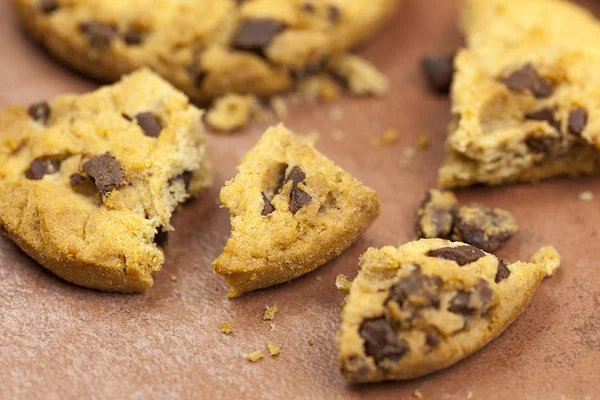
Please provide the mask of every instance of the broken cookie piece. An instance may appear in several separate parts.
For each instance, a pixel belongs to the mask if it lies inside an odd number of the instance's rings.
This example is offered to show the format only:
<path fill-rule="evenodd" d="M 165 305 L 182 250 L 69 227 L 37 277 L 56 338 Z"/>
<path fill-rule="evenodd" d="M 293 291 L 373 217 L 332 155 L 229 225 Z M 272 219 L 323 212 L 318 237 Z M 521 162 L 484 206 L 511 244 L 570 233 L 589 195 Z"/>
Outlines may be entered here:
<path fill-rule="evenodd" d="M 220 97 L 215 101 L 213 106 L 209 109 L 206 115 L 206 121 L 209 126 L 220 132 L 230 132 L 243 127 L 249 123 L 252 116 L 253 110 L 257 105 L 257 99 L 251 95 L 228 94 Z"/>
<path fill-rule="evenodd" d="M 319 267 L 340 254 L 366 230 L 379 214 L 380 205 L 377 193 L 364 185 L 316 151 L 309 139 L 296 136 L 281 125 L 268 130 L 254 148 L 249 151 L 238 168 L 238 175 L 222 188 L 220 199 L 231 212 L 232 233 L 223 252 L 213 263 L 215 271 L 224 277 L 229 286 L 229 297 L 236 297 L 246 292 L 275 285 L 301 276 Z"/>
<path fill-rule="evenodd" d="M 35 260 L 66 281 L 89 288 L 123 292 L 141 292 L 153 285 L 152 273 L 160 269 L 164 260 L 163 246 L 172 227 L 169 220 L 176 207 L 208 186 L 210 180 L 200 111 L 189 103 L 187 98 L 156 75 L 145 69 L 124 78 L 121 82 L 84 95 L 67 95 L 29 107 L 15 106 L 0 111 L 0 124 L 3 134 L 0 138 L 0 187 L 3 193 L 11 193 L 0 198 L 0 222 L 10 238 Z"/>
<path fill-rule="evenodd" d="M 451 96 L 454 119 L 450 126 L 447 142 L 447 157 L 439 172 L 439 184 L 444 187 L 460 187 L 480 184 L 495 185 L 516 182 L 531 182 L 557 176 L 600 175 L 600 123 L 597 117 L 600 107 L 596 99 L 600 91 L 595 71 L 600 65 L 597 55 L 596 38 L 600 39 L 600 23 L 591 13 L 572 2 L 561 0 L 466 0 L 463 4 L 461 26 L 466 38 L 467 48 L 458 52 L 454 64 L 455 68 Z"/>
<path fill-rule="evenodd" d="M 361 272 L 353 282 L 342 313 L 341 327 L 337 336 L 337 341 L 342 372 L 349 382 L 370 382 L 412 379 L 448 367 L 477 351 L 501 334 L 525 309 L 543 278 L 552 274 L 556 266 L 550 271 L 543 265 L 520 262 L 506 266 L 499 258 L 466 244 L 439 239 L 423 239 L 395 248 L 390 246 L 379 249 L 370 248 L 360 259 Z"/>
<path fill-rule="evenodd" d="M 457 200 L 454 194 L 449 191 L 443 191 L 432 189 L 427 192 L 418 209 L 416 215 L 415 231 L 418 238 L 429 238 L 452 239 L 456 241 L 464 242 L 489 252 L 497 250 L 519 229 L 510 212 L 497 208 L 490 208 L 478 204 L 474 204 L 458 207 Z"/>

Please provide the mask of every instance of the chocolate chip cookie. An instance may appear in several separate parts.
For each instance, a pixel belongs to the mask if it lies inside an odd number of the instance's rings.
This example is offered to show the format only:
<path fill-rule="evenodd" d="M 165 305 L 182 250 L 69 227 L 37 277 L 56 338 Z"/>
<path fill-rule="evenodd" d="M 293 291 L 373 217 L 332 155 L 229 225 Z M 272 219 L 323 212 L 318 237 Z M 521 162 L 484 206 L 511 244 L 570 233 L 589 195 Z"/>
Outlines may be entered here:
<path fill-rule="evenodd" d="M 493 185 L 520 181 L 528 182 L 556 176 L 596 175 L 600 173 L 600 104 L 597 99 L 600 92 L 600 82 L 595 71 L 600 67 L 596 43 L 600 38 L 600 22 L 586 10 L 571 2 L 559 0 L 465 0 L 462 13 L 461 26 L 467 40 L 467 48 L 459 51 L 454 60 L 454 74 L 451 95 L 454 118 L 447 143 L 448 157 L 438 173 L 441 186 L 453 187 L 487 184 Z"/>
<path fill-rule="evenodd" d="M 470 245 L 439 239 L 423 239 L 395 248 L 390 246 L 379 249 L 370 248 L 360 259 L 361 271 L 353 282 L 343 310 L 341 326 L 337 338 L 341 367 L 344 376 L 351 382 L 368 382 L 411 379 L 448 367 L 477 351 L 502 333 L 524 310 L 544 277 L 552 275 L 558 266 L 554 258 L 545 265 L 520 262 L 508 265 L 496 257 Z"/>
<path fill-rule="evenodd" d="M 231 92 L 266 96 L 291 89 L 298 78 L 321 69 L 327 62 L 330 55 L 342 53 L 369 36 L 393 13 L 398 0 L 199 0 L 193 1 L 173 0 L 83 1 L 61 0 L 12 0 L 25 28 L 54 55 L 76 69 L 98 79 L 112 81 L 143 66 L 148 66 L 196 100 L 207 100 Z"/>
<path fill-rule="evenodd" d="M 238 169 L 238 174 L 222 188 L 220 196 L 222 202 L 231 212 L 232 233 L 222 253 L 213 263 L 215 271 L 224 277 L 229 286 L 229 297 L 236 297 L 246 292 L 271 286 L 294 279 L 319 267 L 340 254 L 366 230 L 379 214 L 380 205 L 377 193 L 361 183 L 317 151 L 309 139 L 294 135 L 281 125 L 268 130 L 254 148 L 247 153 Z"/>
<path fill-rule="evenodd" d="M 200 110 L 189 104 L 188 98 L 152 72 L 141 70 L 118 83 L 85 95 L 66 95 L 28 106 L 12 106 L 0 112 L 0 190 L 6 195 L 0 196 L 0 225 L 9 237 L 34 259 L 65 280 L 81 286 L 108 291 L 141 292 L 153 285 L 152 273 L 160 269 L 165 258 L 161 246 L 166 243 L 168 232 L 173 229 L 169 221 L 177 205 L 203 190 L 210 182 Z"/>

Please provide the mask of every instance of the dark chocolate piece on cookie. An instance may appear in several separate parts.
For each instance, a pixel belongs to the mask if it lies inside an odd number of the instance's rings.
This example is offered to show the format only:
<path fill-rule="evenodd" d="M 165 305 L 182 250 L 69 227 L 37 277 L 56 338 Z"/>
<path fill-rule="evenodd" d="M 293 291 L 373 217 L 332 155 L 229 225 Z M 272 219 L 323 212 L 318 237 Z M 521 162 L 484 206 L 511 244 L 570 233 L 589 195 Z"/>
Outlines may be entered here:
<path fill-rule="evenodd" d="M 264 192 L 263 191 L 262 196 L 264 204 L 262 212 L 263 217 L 264 216 L 266 216 L 270 214 L 275 211 L 275 209 L 268 198 Z"/>
<path fill-rule="evenodd" d="M 238 31 L 233 39 L 232 46 L 237 49 L 254 52 L 262 54 L 264 50 L 268 47 L 274 37 L 279 33 L 285 29 L 285 25 L 277 20 L 265 18 L 259 19 L 249 19 L 242 21 Z"/>
<path fill-rule="evenodd" d="M 580 107 L 575 107 L 570 110 L 568 121 L 568 128 L 570 133 L 577 136 L 581 136 L 587 124 L 588 118 L 588 113 L 584 108 Z"/>
<path fill-rule="evenodd" d="M 395 361 L 399 359 L 409 351 L 408 344 L 402 339 L 397 336 L 394 330 L 386 320 L 382 318 L 373 319 L 364 321 L 360 329 L 360 334 L 364 340 L 365 351 L 367 355 L 373 357 L 377 363 L 387 360 Z"/>
<path fill-rule="evenodd" d="M 558 131 L 560 131 L 560 122 L 555 117 L 555 109 L 550 107 L 546 107 L 526 114 L 525 118 L 529 120 L 542 121 L 546 121 L 549 125 L 553 127 Z"/>
<path fill-rule="evenodd" d="M 510 276 L 510 271 L 506 265 L 503 261 L 499 259 L 498 261 L 497 272 L 495 278 L 495 282 L 498 283 L 502 281 Z"/>
<path fill-rule="evenodd" d="M 28 107 L 28 115 L 34 120 L 43 124 L 47 124 L 50 118 L 51 114 L 51 110 L 50 105 L 46 102 L 42 102 L 36 103 Z"/>
<path fill-rule="evenodd" d="M 101 49 L 109 47 L 114 39 L 117 35 L 117 25 L 93 21 L 88 22 L 80 25 L 80 31 L 85 34 L 89 43 L 92 47 Z"/>
<path fill-rule="evenodd" d="M 108 152 L 102 155 L 97 156 L 87 161 L 83 164 L 83 171 L 90 176 L 97 188 L 98 191 L 102 196 L 126 184 L 121 163 Z"/>
<path fill-rule="evenodd" d="M 41 180 L 44 176 L 56 173 L 60 170 L 61 160 L 57 158 L 48 157 L 44 157 L 46 156 L 37 158 L 31 162 L 30 166 L 25 173 L 26 178 L 32 180 Z"/>
<path fill-rule="evenodd" d="M 150 112 L 143 112 L 136 115 L 136 120 L 142 129 L 145 135 L 149 137 L 158 137 L 162 131 L 163 127 L 161 122 L 157 116 Z"/>
<path fill-rule="evenodd" d="M 295 186 L 292 190 L 291 195 L 291 202 L 290 209 L 292 214 L 296 214 L 303 206 L 309 203 L 313 198 L 307 193 Z"/>
<path fill-rule="evenodd" d="M 139 45 L 143 43 L 144 39 L 144 32 L 140 30 L 133 27 L 132 27 L 124 34 L 123 39 L 125 43 L 131 46 Z"/>
<path fill-rule="evenodd" d="M 463 245 L 456 247 L 449 247 L 441 248 L 429 251 L 427 255 L 430 257 L 433 257 L 457 262 L 458 266 L 462 266 L 476 261 L 480 258 L 484 257 L 486 254 L 485 252 L 475 247 L 468 245 Z"/>
<path fill-rule="evenodd" d="M 553 92 L 552 82 L 538 74 L 535 68 L 531 64 L 527 64 L 520 69 L 512 72 L 507 76 L 500 78 L 500 82 L 504 84 L 509 90 L 516 92 L 530 91 L 536 98 L 545 98 L 551 96 Z"/>
<path fill-rule="evenodd" d="M 502 246 L 518 229 L 517 225 L 511 213 L 501 209 L 496 208 L 492 209 L 478 204 L 471 204 L 471 205 L 460 207 L 455 216 L 455 224 L 452 238 L 457 241 L 461 241 L 469 244 L 488 252 L 493 252 Z"/>
<path fill-rule="evenodd" d="M 43 13 L 45 14 L 49 14 L 55 11 L 59 8 L 58 1 L 56 0 L 41 0 L 40 3 L 40 7 Z"/>
<path fill-rule="evenodd" d="M 421 67 L 427 79 L 427 81 L 431 89 L 436 92 L 442 94 L 447 94 L 449 91 L 452 83 L 454 72 L 454 66 L 453 66 L 455 54 L 446 54 L 436 53 L 438 54 L 427 55 L 422 58 L 421 63 Z"/>

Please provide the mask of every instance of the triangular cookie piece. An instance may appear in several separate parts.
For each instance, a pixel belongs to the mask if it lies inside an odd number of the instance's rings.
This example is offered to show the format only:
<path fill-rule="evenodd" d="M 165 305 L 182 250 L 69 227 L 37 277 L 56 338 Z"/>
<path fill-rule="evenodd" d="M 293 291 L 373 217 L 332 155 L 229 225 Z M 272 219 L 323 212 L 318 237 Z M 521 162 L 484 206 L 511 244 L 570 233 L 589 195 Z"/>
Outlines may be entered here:
<path fill-rule="evenodd" d="M 208 186 L 210 180 L 200 111 L 189 103 L 187 98 L 153 73 L 143 70 L 125 78 L 115 85 L 102 88 L 90 94 L 61 96 L 52 101 L 35 104 L 29 107 L 13 106 L 0 112 L 0 192 L 0 226 L 28 254 L 55 274 L 70 282 L 86 287 L 109 291 L 142 292 L 153 284 L 152 272 L 159 270 L 165 260 L 161 247 L 171 226 L 169 221 L 176 206 Z"/>
<path fill-rule="evenodd" d="M 220 199 L 231 212 L 232 232 L 223 252 L 214 262 L 214 270 L 223 276 L 229 285 L 229 297 L 236 297 L 246 292 L 275 285 L 299 277 L 323 265 L 346 249 L 379 215 L 380 203 L 376 192 L 365 186 L 314 149 L 311 140 L 294 135 L 281 125 L 268 130 L 254 148 L 247 153 L 238 169 L 239 174 L 222 188 Z"/>
<path fill-rule="evenodd" d="M 587 11 L 571 2 L 560 0 L 465 0 L 461 26 L 467 40 L 467 48 L 458 52 L 455 61 L 455 75 L 451 93 L 453 120 L 451 124 L 447 147 L 449 154 L 439 173 L 440 185 L 447 187 L 467 186 L 482 183 L 491 185 L 522 181 L 528 182 L 556 176 L 594 175 L 600 173 L 600 78 L 597 72 L 600 68 L 600 55 L 597 44 L 600 40 L 600 22 Z"/>
<path fill-rule="evenodd" d="M 543 278 L 553 274 L 559 263 L 558 254 L 550 248 L 536 258 L 547 262 L 545 266 L 523 262 L 507 265 L 499 258 L 467 244 L 439 239 L 424 239 L 407 243 L 398 248 L 369 249 L 360 259 L 361 271 L 353 282 L 342 313 L 342 320 L 337 339 L 342 372 L 350 382 L 368 382 L 411 379 L 448 367 L 480 349 L 499 335 L 515 320 L 526 307 Z"/>

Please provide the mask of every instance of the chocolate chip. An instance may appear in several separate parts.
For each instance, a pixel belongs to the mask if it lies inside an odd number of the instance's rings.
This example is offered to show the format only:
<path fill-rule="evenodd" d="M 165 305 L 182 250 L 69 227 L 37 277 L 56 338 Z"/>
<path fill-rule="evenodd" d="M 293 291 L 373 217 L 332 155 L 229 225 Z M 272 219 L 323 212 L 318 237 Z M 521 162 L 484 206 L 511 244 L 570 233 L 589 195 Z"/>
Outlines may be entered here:
<path fill-rule="evenodd" d="M 308 13 L 313 14 L 316 10 L 315 6 L 311 3 L 304 3 L 302 6 L 303 11 Z"/>
<path fill-rule="evenodd" d="M 339 22 L 339 21 L 341 17 L 341 12 L 339 8 L 335 6 L 331 5 L 330 5 L 328 9 L 328 17 L 331 22 L 335 23 Z"/>
<path fill-rule="evenodd" d="M 163 129 L 162 125 L 159 119 L 155 115 L 150 112 L 143 112 L 136 115 L 136 119 L 138 123 L 144 132 L 145 135 L 149 137 L 158 137 Z"/>
<path fill-rule="evenodd" d="M 378 318 L 364 321 L 360 328 L 360 334 L 365 343 L 365 351 L 367 355 L 373 357 L 377 364 L 385 360 L 395 361 L 398 360 L 409 351 L 409 347 L 405 340 L 397 336 L 393 329 L 384 318 Z"/>
<path fill-rule="evenodd" d="M 121 114 L 123 118 L 130 122 L 134 121 L 132 120 L 134 119 L 130 116 L 124 113 Z"/>
<path fill-rule="evenodd" d="M 206 73 L 199 68 L 196 64 L 193 64 L 187 67 L 187 71 L 191 77 L 195 88 L 200 88 L 202 85 L 206 76 Z"/>
<path fill-rule="evenodd" d="M 438 346 L 440 342 L 440 340 L 438 336 L 432 333 L 428 333 L 426 336 L 426 343 L 428 346 L 433 348 Z"/>
<path fill-rule="evenodd" d="M 429 257 L 433 257 L 448 260 L 455 261 L 459 266 L 463 266 L 470 263 L 474 262 L 486 255 L 483 251 L 479 249 L 469 245 L 462 245 L 464 246 L 452 247 L 448 247 L 432 250 L 428 254 Z"/>
<path fill-rule="evenodd" d="M 275 211 L 275 209 L 264 192 L 263 191 L 262 196 L 264 204 L 262 212 L 263 217 L 264 216 L 266 216 L 270 214 Z"/>
<path fill-rule="evenodd" d="M 421 59 L 421 67 L 424 73 L 430 88 L 434 91 L 441 94 L 447 94 L 449 91 L 452 83 L 454 72 L 454 66 L 453 66 L 455 54 L 444 54 L 439 53 L 425 56 Z"/>
<path fill-rule="evenodd" d="M 296 166 L 294 166 L 288 175 L 285 179 L 283 184 L 284 184 L 291 180 L 293 183 L 293 187 L 297 186 L 297 184 L 304 181 L 306 177 L 305 173 L 302 171 L 300 167 Z"/>
<path fill-rule="evenodd" d="M 169 233 L 168 231 L 164 231 L 162 226 L 158 227 L 157 231 L 153 239 L 153 242 L 158 246 L 162 248 L 164 248 L 167 244 L 169 240 Z"/>
<path fill-rule="evenodd" d="M 86 35 L 89 43 L 92 47 L 99 48 L 106 48 L 110 46 L 112 41 L 117 35 L 117 28 L 114 24 L 110 24 L 92 21 L 80 25 L 80 31 Z"/>
<path fill-rule="evenodd" d="M 307 204 L 312 200 L 311 196 L 297 187 L 293 187 L 291 194 L 291 202 L 290 209 L 292 214 L 296 214 L 303 206 Z"/>
<path fill-rule="evenodd" d="M 517 230 L 517 226 L 512 216 L 509 212 L 499 209 L 493 209 L 477 204 L 470 205 L 461 207 L 455 215 L 455 222 L 453 234 L 453 239 L 464 242 L 488 252 L 493 252 L 502 246 L 512 235 Z"/>
<path fill-rule="evenodd" d="M 41 0 L 40 3 L 40 7 L 43 13 L 45 14 L 49 14 L 55 11 L 59 8 L 58 1 L 56 0 Z"/>
<path fill-rule="evenodd" d="M 89 175 L 95 184 L 98 191 L 101 195 L 105 195 L 113 190 L 122 186 L 126 183 L 124 177 L 122 167 L 120 162 L 108 152 L 102 155 L 97 156 L 87 161 L 83 165 L 83 171 Z"/>
<path fill-rule="evenodd" d="M 467 315 L 471 314 L 476 311 L 475 309 L 470 306 L 471 293 L 464 291 L 459 291 L 451 301 L 448 310 L 454 313 L 460 314 Z"/>
<path fill-rule="evenodd" d="M 498 259 L 497 273 L 495 277 L 495 282 L 498 283 L 507 278 L 510 276 L 510 271 L 502 260 Z"/>
<path fill-rule="evenodd" d="M 442 283 L 440 277 L 431 277 L 421 274 L 419 268 L 407 276 L 402 278 L 390 288 L 390 293 L 388 300 L 394 299 L 401 307 L 407 300 L 413 306 L 418 308 L 423 307 L 431 307 L 438 308 L 440 303 L 439 294 L 439 289 Z"/>
<path fill-rule="evenodd" d="M 135 28 L 131 28 L 125 33 L 124 38 L 124 40 L 126 44 L 133 46 L 142 44 L 142 43 L 144 39 L 144 32 L 141 31 Z"/>
<path fill-rule="evenodd" d="M 575 107 L 570 110 L 568 120 L 568 124 L 569 132 L 575 135 L 580 136 L 583 132 L 587 124 L 588 116 L 587 111 L 583 108 L 579 107 Z"/>
<path fill-rule="evenodd" d="M 559 152 L 561 147 L 562 142 L 561 138 L 557 137 L 549 136 L 529 136 L 525 141 L 528 148 L 533 152 L 539 154 L 553 154 Z"/>
<path fill-rule="evenodd" d="M 499 79 L 499 81 L 505 85 L 506 85 L 509 90 L 517 92 L 530 91 L 538 98 L 545 98 L 551 96 L 553 92 L 553 89 L 551 81 L 539 75 L 535 69 L 530 63 L 518 70 L 514 71 L 507 76 Z"/>
<path fill-rule="evenodd" d="M 525 116 L 526 119 L 531 120 L 541 121 L 545 121 L 551 126 L 560 132 L 560 121 L 556 120 L 554 115 L 555 111 L 552 107 L 546 107 L 541 109 L 540 109 L 531 113 L 527 113 Z"/>
<path fill-rule="evenodd" d="M 233 39 L 232 46 L 237 49 L 254 52 L 261 53 L 268 47 L 274 37 L 279 33 L 284 30 L 285 26 L 280 22 L 273 19 L 263 18 L 265 19 L 250 19 L 242 21 L 240 28 Z"/>
<path fill-rule="evenodd" d="M 32 180 L 40 180 L 46 175 L 57 173 L 60 169 L 61 161 L 60 159 L 48 157 L 45 156 L 34 159 L 31 163 L 29 168 L 25 173 L 26 178 Z"/>
<path fill-rule="evenodd" d="M 486 280 L 480 279 L 476 285 L 474 293 L 479 299 L 482 309 L 486 309 L 493 296 L 493 293 Z"/>
<path fill-rule="evenodd" d="M 415 233 L 420 238 L 438 238 L 449 239 L 451 234 L 454 223 L 454 215 L 456 211 L 457 203 L 455 196 L 450 192 L 441 192 L 433 188 L 427 192 L 416 213 Z"/>
<path fill-rule="evenodd" d="M 50 118 L 51 114 L 51 110 L 50 105 L 46 102 L 39 102 L 41 103 L 32 104 L 28 109 L 28 115 L 34 120 L 43 124 L 47 124 Z"/>
<path fill-rule="evenodd" d="M 75 173 L 71 175 L 69 179 L 71 185 L 75 187 L 79 186 L 87 182 L 88 180 L 84 175 L 77 173 Z"/>
<path fill-rule="evenodd" d="M 167 184 L 171 185 L 175 182 L 180 180 L 184 182 L 185 190 L 189 189 L 193 176 L 193 173 L 190 171 L 184 171 L 184 172 L 169 180 Z"/>

